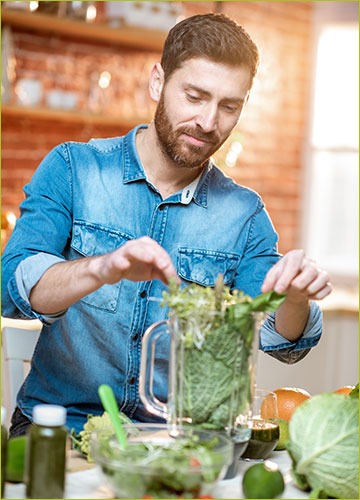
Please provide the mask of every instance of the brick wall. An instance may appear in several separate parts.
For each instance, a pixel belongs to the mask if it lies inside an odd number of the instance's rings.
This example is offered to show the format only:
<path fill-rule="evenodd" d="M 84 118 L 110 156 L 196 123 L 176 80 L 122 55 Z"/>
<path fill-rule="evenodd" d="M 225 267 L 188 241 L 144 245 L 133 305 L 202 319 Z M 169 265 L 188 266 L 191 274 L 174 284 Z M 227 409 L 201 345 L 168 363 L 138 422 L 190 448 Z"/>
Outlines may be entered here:
<path fill-rule="evenodd" d="M 302 152 L 306 120 L 310 70 L 309 61 L 312 2 L 241 2 L 184 2 L 185 15 L 189 15 L 218 9 L 233 17 L 245 27 L 259 47 L 261 55 L 261 63 L 258 77 L 237 129 L 243 148 L 233 169 L 223 164 L 224 153 L 217 155 L 225 172 L 239 182 L 260 192 L 280 236 L 280 251 L 285 252 L 299 244 L 299 228 L 302 192 Z M 13 29 L 17 78 L 30 77 L 41 78 L 45 91 L 54 88 L 75 91 L 78 96 L 78 108 L 83 111 L 87 109 L 92 75 L 105 70 L 112 72 L 112 80 L 103 109 L 107 114 L 125 116 L 140 114 L 150 120 L 153 109 L 147 96 L 147 81 L 152 62 L 159 59 L 160 53 L 144 52 L 54 36 L 49 37 Z M 52 147 L 66 140 L 86 141 L 90 138 L 120 135 L 128 130 L 124 126 L 79 124 L 50 120 L 19 119 L 7 117 L 2 122 L 2 208 L 18 214 L 18 205 L 23 198 L 22 187 L 28 182 L 41 159 Z"/>

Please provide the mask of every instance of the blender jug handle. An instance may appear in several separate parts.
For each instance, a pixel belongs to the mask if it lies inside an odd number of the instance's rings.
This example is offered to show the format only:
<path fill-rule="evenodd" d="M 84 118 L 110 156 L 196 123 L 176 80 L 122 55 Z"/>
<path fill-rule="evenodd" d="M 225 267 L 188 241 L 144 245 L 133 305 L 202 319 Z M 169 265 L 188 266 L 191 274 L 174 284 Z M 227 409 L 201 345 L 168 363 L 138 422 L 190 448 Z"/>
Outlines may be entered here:
<path fill-rule="evenodd" d="M 154 395 L 153 390 L 154 361 L 155 359 L 155 344 L 159 337 L 165 333 L 169 335 L 170 333 L 167 320 L 163 320 L 155 323 L 148 328 L 145 332 L 142 341 L 142 347 L 140 365 L 139 388 L 140 397 L 145 406 L 146 410 L 151 413 L 161 417 L 167 420 L 168 414 L 168 408 L 166 404 L 162 402 Z"/>

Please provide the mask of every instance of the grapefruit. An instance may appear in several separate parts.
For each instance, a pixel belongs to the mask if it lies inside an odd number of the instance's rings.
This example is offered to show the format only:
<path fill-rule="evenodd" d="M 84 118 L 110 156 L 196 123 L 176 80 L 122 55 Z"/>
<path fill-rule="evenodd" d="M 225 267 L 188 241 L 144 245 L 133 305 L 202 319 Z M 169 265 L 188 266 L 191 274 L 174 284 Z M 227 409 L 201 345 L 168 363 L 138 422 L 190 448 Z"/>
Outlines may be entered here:
<path fill-rule="evenodd" d="M 310 398 L 311 398 L 311 394 L 304 389 L 299 388 L 295 387 L 284 387 L 274 390 L 277 397 L 278 418 L 289 422 L 290 419 L 295 409 L 302 403 Z"/>
<path fill-rule="evenodd" d="M 344 394 L 348 395 L 353 390 L 355 386 L 347 385 L 342 387 L 341 387 L 335 390 L 334 392 L 337 393 Z"/>

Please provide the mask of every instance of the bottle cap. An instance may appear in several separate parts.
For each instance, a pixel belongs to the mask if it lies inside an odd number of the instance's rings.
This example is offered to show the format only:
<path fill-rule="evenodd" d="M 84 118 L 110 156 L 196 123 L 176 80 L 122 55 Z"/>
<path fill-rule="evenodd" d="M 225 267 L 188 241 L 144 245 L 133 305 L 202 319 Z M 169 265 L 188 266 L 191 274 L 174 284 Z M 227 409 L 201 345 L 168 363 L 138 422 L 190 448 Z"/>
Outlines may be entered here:
<path fill-rule="evenodd" d="M 33 420 L 35 424 L 42 425 L 50 426 L 51 427 L 64 425 L 66 421 L 66 410 L 63 406 L 57 405 L 42 404 L 36 405 L 33 409 Z"/>
<path fill-rule="evenodd" d="M 6 408 L 2 406 L 1 407 L 1 424 L 4 425 L 6 420 Z"/>

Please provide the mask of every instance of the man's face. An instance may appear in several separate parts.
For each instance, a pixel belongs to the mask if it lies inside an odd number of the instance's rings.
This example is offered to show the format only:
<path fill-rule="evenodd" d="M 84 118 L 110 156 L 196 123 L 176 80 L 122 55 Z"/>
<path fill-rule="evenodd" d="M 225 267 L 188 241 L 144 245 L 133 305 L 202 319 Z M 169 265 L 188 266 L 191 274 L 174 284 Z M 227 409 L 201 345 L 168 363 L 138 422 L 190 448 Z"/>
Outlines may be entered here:
<path fill-rule="evenodd" d="M 245 67 L 233 67 L 213 62 L 207 59 L 196 58 L 187 61 L 171 75 L 162 90 L 155 115 L 154 122 L 160 145 L 163 152 L 172 162 L 181 167 L 193 168 L 202 166 L 209 158 L 225 141 L 238 121 L 244 104 L 248 96 L 250 85 L 250 71 Z"/>

